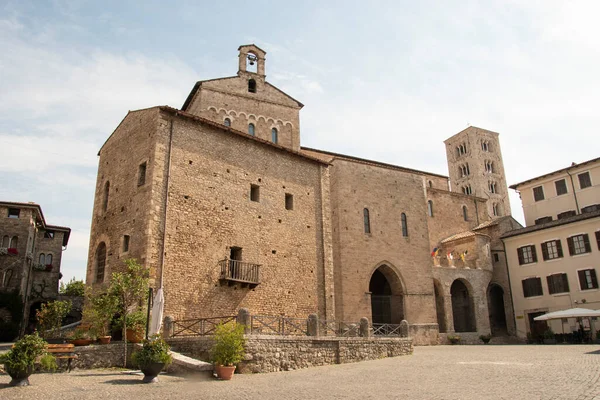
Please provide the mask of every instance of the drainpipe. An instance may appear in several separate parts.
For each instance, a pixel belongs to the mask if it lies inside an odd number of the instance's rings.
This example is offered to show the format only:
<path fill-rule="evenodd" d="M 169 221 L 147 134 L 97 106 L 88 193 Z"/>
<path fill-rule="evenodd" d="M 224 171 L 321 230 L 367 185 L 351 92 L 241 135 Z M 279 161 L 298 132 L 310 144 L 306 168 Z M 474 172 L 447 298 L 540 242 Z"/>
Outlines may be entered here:
<path fill-rule="evenodd" d="M 476 220 L 477 226 L 480 224 L 479 219 L 478 210 L 478 206 L 477 201 L 478 200 L 474 199 L 474 203 L 476 211 Z"/>
<path fill-rule="evenodd" d="M 164 269 L 165 261 L 165 247 L 167 231 L 167 217 L 168 205 L 170 182 L 170 174 L 172 155 L 173 127 L 173 117 L 170 121 L 169 135 L 168 158 L 167 170 L 166 179 L 166 186 L 163 221 L 164 220 L 163 230 L 162 245 L 161 254 L 160 273 L 160 277 L 159 288 L 163 288 Z M 177 112 L 174 114 L 177 115 Z"/>
<path fill-rule="evenodd" d="M 578 203 L 576 192 L 574 184 L 573 177 L 569 172 L 568 169 L 566 171 L 570 178 L 572 186 L 573 192 L 574 197 L 577 211 L 577 214 L 581 214 Z"/>
<path fill-rule="evenodd" d="M 32 280 L 32 273 L 33 259 L 35 259 L 35 246 L 37 234 L 37 221 L 34 220 L 34 226 L 32 244 L 32 259 L 29 263 L 28 274 L 23 299 L 23 312 L 19 337 L 21 337 L 24 335 L 26 327 L 26 323 L 29 319 L 30 315 L 29 316 L 30 311 L 28 302 L 29 294 L 31 288 Z M 27 249 L 26 247 L 25 256 L 27 255 Z"/>

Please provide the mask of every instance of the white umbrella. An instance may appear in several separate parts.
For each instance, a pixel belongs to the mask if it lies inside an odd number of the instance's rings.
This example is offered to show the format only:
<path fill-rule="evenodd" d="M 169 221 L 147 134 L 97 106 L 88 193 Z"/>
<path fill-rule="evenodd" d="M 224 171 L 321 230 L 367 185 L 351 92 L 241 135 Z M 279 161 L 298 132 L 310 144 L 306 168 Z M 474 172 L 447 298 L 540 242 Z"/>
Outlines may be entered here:
<path fill-rule="evenodd" d="M 160 287 L 157 291 L 153 301 L 153 305 L 151 315 L 151 322 L 149 330 L 149 336 L 159 334 L 162 325 L 164 302 L 163 290 Z"/>
<path fill-rule="evenodd" d="M 535 321 L 542 321 L 556 319 L 569 318 L 592 317 L 600 317 L 600 311 L 593 310 L 581 308 L 573 308 L 570 309 L 552 312 L 539 316 L 534 318 Z"/>

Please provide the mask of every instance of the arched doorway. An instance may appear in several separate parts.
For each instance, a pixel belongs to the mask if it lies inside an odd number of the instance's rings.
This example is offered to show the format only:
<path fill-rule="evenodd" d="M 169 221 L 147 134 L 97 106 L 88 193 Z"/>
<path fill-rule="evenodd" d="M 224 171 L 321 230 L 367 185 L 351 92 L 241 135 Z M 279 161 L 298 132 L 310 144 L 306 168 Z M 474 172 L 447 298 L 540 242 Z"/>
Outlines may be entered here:
<path fill-rule="evenodd" d="M 434 285 L 434 289 L 436 310 L 437 321 L 439 328 L 440 333 L 447 333 L 445 307 L 443 293 L 443 289 L 439 281 L 435 279 L 433 281 Z"/>
<path fill-rule="evenodd" d="M 504 294 L 502 287 L 496 284 L 490 284 L 488 288 L 488 302 L 489 314 L 491 333 L 494 335 L 507 335 L 507 326 L 505 313 Z"/>
<path fill-rule="evenodd" d="M 371 293 L 371 299 L 372 323 L 390 323 L 399 324 L 404 318 L 404 310 L 402 285 L 400 279 L 393 269 L 386 265 L 381 265 L 372 275 L 369 284 L 369 290 Z"/>
<path fill-rule="evenodd" d="M 453 314 L 454 328 L 455 332 L 472 332 L 476 331 L 475 326 L 475 320 L 473 310 L 473 302 L 467 287 L 463 281 L 457 279 L 453 283 L 451 287 L 452 308 Z"/>

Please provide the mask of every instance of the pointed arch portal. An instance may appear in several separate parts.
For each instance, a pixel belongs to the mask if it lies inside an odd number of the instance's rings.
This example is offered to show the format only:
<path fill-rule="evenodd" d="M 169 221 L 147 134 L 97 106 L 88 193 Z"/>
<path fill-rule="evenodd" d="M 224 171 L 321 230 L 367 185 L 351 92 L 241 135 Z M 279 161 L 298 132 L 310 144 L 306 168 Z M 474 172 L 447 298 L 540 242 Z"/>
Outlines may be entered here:
<path fill-rule="evenodd" d="M 399 324 L 404 318 L 404 307 L 402 283 L 399 277 L 392 268 L 384 264 L 375 270 L 371 277 L 369 284 L 369 290 L 371 294 L 372 323 L 388 323 Z"/>

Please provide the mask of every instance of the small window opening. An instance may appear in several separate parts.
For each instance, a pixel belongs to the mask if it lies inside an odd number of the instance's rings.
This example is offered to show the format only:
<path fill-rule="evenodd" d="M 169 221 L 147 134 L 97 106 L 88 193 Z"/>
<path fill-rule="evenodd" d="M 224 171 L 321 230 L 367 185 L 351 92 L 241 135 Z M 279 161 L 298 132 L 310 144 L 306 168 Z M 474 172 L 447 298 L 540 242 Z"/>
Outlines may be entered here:
<path fill-rule="evenodd" d="M 20 209 L 14 208 L 9 208 L 8 211 L 8 218 L 19 218 L 20 214 Z"/>
<path fill-rule="evenodd" d="M 55 233 L 54 231 L 48 230 L 44 232 L 44 238 L 49 239 L 54 239 Z"/>
<path fill-rule="evenodd" d="M 228 127 L 232 126 L 231 125 L 231 121 L 230 118 L 225 118 L 224 121 L 224 125 Z"/>
<path fill-rule="evenodd" d="M 124 235 L 123 238 L 123 242 L 122 251 L 124 252 L 128 252 L 129 250 L 130 236 L 128 235 Z"/>
<path fill-rule="evenodd" d="M 40 265 L 45 265 L 45 255 L 44 253 L 40 253 L 39 257 L 39 261 L 38 259 Z"/>
<path fill-rule="evenodd" d="M 495 253 L 493 254 L 494 262 L 499 262 L 499 257 L 498 253 Z"/>
<path fill-rule="evenodd" d="M 273 143 L 277 144 L 278 142 L 278 132 L 276 128 L 272 128 L 271 133 L 271 139 Z"/>
<path fill-rule="evenodd" d="M 434 187 L 433 186 L 433 184 L 431 180 L 429 180 L 428 183 L 430 188 Z"/>
<path fill-rule="evenodd" d="M 18 247 L 18 236 L 13 236 L 10 241 L 8 248 L 17 249 Z"/>
<path fill-rule="evenodd" d="M 407 237 L 408 236 L 407 219 L 406 215 L 407 214 L 403 213 L 401 215 L 401 221 L 402 233 L 403 237 Z"/>
<path fill-rule="evenodd" d="M 285 196 L 285 206 L 286 210 L 293 210 L 293 195 L 288 193 L 286 193 Z"/>
<path fill-rule="evenodd" d="M 138 166 L 138 186 L 141 186 L 145 184 L 146 178 L 146 174 L 147 164 L 148 163 L 144 162 Z"/>
<path fill-rule="evenodd" d="M 251 122 L 248 126 L 248 133 L 253 136 L 255 135 L 255 125 L 252 123 Z"/>
<path fill-rule="evenodd" d="M 500 212 L 499 205 L 496 203 L 494 203 L 492 207 L 493 209 L 493 215 L 496 216 L 500 216 Z"/>
<path fill-rule="evenodd" d="M 52 264 L 52 258 L 53 260 L 52 254 L 46 254 L 45 263 L 46 266 L 51 266 Z"/>
<path fill-rule="evenodd" d="M 260 191 L 260 187 L 257 185 L 251 185 L 250 196 L 250 200 L 255 202 L 259 202 Z"/>
<path fill-rule="evenodd" d="M 8 235 L 6 235 L 3 237 L 2 244 L 2 248 L 8 248 L 9 246 L 10 239 Z"/>
<path fill-rule="evenodd" d="M 464 221 L 468 221 L 468 210 L 466 206 L 464 204 L 462 207 Z"/>
<path fill-rule="evenodd" d="M 433 217 L 433 204 L 432 200 L 428 200 L 428 206 L 427 211 L 428 209 L 428 215 L 429 217 Z"/>
<path fill-rule="evenodd" d="M 248 92 L 252 93 L 256 93 L 256 81 L 254 79 L 250 79 L 248 82 Z"/>
<path fill-rule="evenodd" d="M 370 219 L 369 212 L 368 208 L 364 208 L 363 212 L 364 220 L 364 233 L 370 234 L 371 233 L 370 224 Z"/>
<path fill-rule="evenodd" d="M 105 184 L 103 200 L 102 207 L 102 211 L 105 212 L 107 211 L 109 197 L 110 185 L 109 181 L 108 180 Z"/>

